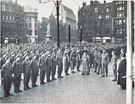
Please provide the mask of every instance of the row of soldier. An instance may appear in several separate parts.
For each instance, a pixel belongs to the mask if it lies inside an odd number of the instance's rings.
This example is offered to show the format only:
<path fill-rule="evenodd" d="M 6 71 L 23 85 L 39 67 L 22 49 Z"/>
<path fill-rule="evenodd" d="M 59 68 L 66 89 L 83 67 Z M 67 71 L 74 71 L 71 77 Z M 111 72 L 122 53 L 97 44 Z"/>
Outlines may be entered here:
<path fill-rule="evenodd" d="M 6 97 L 12 95 L 11 93 L 10 95 L 10 91 L 12 83 L 13 81 L 14 87 L 14 92 L 17 93 L 22 92 L 22 90 L 20 90 L 21 79 L 22 73 L 24 77 L 23 82 L 24 86 L 24 90 L 26 90 L 30 89 L 29 83 L 31 78 L 32 86 L 33 87 L 37 87 L 37 81 L 38 73 L 40 73 L 40 83 L 41 85 L 46 84 L 45 81 L 45 75 L 48 83 L 49 82 L 50 82 L 57 79 L 55 78 L 56 72 L 56 68 L 58 77 L 56 78 L 63 78 L 62 74 L 63 70 L 66 76 L 69 75 L 69 67 L 71 67 L 71 73 L 75 73 L 75 66 L 76 66 L 78 73 L 80 70 L 80 65 L 82 60 L 82 74 L 89 74 L 90 70 L 90 69 L 93 65 L 95 68 L 95 72 L 96 70 L 99 75 L 99 70 L 101 66 L 101 63 L 99 66 L 99 63 L 104 62 L 106 62 L 104 60 L 100 60 L 100 62 L 99 61 L 97 58 L 97 56 L 102 56 L 105 57 L 109 55 L 105 53 L 103 49 L 104 56 L 103 55 L 103 54 L 97 52 L 97 49 L 86 48 L 80 47 L 70 47 L 64 46 L 61 48 L 60 49 L 55 47 L 56 46 L 48 45 L 40 45 L 38 46 L 27 48 L 22 51 L 16 51 L 12 52 L 9 54 L 6 53 L 2 55 L 1 60 L 2 67 L 1 76 L 3 81 L 4 96 Z M 101 73 L 103 73 L 103 76 L 108 74 L 107 71 L 106 66 L 103 67 L 105 68 L 101 68 Z M 85 61 L 85 53 L 87 54 L 86 56 L 88 56 L 88 60 Z M 85 64 L 88 63 L 88 66 L 86 70 Z M 94 49 L 95 51 L 95 52 L 93 51 Z M 83 63 L 84 60 L 84 65 Z"/>

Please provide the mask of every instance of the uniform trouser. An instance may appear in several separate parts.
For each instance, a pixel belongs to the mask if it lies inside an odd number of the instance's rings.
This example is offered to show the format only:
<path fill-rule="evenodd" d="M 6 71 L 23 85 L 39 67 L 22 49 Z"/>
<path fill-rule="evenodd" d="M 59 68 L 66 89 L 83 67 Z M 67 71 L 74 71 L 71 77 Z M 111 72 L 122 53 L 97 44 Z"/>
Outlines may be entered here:
<path fill-rule="evenodd" d="M 117 79 L 117 69 L 113 69 L 114 79 Z"/>
<path fill-rule="evenodd" d="M 14 76 L 14 91 L 19 91 L 20 86 L 21 82 L 21 73 L 19 74 Z"/>
<path fill-rule="evenodd" d="M 46 70 L 45 69 L 41 69 L 40 72 L 40 83 L 43 83 L 45 78 L 45 72 Z"/>
<path fill-rule="evenodd" d="M 28 87 L 28 85 L 30 80 L 30 70 L 28 68 L 29 71 L 26 71 L 24 74 L 24 87 Z"/>
<path fill-rule="evenodd" d="M 100 71 L 102 75 L 103 71 L 102 73 L 102 68 L 101 64 L 98 64 L 97 71 L 97 73 L 100 73 Z"/>
<path fill-rule="evenodd" d="M 3 87 L 4 93 L 5 95 L 9 95 L 12 83 L 13 79 L 14 78 L 10 75 L 6 76 L 4 76 L 3 83 Z"/>
<path fill-rule="evenodd" d="M 74 70 L 75 65 L 75 61 L 74 59 L 71 63 L 71 70 Z"/>
<path fill-rule="evenodd" d="M 53 67 L 47 67 L 47 81 L 51 80 L 50 79 L 52 68 Z"/>
<path fill-rule="evenodd" d="M 102 64 L 103 75 L 106 75 L 104 74 L 108 75 L 108 65 L 106 64 Z"/>
<path fill-rule="evenodd" d="M 69 66 L 68 62 L 65 66 L 65 69 L 64 70 L 66 75 L 68 72 Z"/>
<path fill-rule="evenodd" d="M 63 66 L 62 62 L 58 64 L 58 77 L 60 77 L 62 73 Z"/>
<path fill-rule="evenodd" d="M 53 64 L 52 67 L 52 78 L 53 80 L 56 72 L 56 64 Z"/>
<path fill-rule="evenodd" d="M 38 69 L 34 69 L 36 70 L 32 70 L 31 78 L 32 84 L 33 85 L 35 85 L 37 80 L 38 74 Z"/>
<path fill-rule="evenodd" d="M 98 63 L 96 61 L 94 67 L 95 65 L 95 72 L 96 72 L 98 67 Z"/>
<path fill-rule="evenodd" d="M 80 66 L 80 61 L 79 60 L 76 64 L 77 68 L 78 71 Z"/>

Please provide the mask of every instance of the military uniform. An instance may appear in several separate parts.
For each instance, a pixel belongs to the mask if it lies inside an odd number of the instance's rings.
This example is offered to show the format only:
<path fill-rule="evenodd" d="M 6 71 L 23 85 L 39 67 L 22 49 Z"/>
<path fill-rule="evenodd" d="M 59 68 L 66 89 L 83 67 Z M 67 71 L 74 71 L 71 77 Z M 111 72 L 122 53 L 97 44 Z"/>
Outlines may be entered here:
<path fill-rule="evenodd" d="M 58 71 L 58 78 L 64 78 L 61 76 L 63 68 L 63 64 L 62 53 L 59 53 L 58 51 L 57 59 Z"/>
<path fill-rule="evenodd" d="M 31 75 L 32 87 L 37 87 L 36 82 L 37 82 L 38 72 L 39 72 L 38 61 L 37 57 L 34 57 L 31 61 L 31 73 L 32 71 Z"/>
<path fill-rule="evenodd" d="M 79 70 L 81 59 L 81 57 L 79 51 L 77 51 L 76 61 L 77 71 L 81 71 Z"/>
<path fill-rule="evenodd" d="M 44 80 L 45 78 L 46 68 L 46 64 L 45 55 L 42 55 L 39 60 L 39 64 L 40 72 L 40 83 L 41 85 L 45 84 Z"/>
<path fill-rule="evenodd" d="M 12 75 L 13 73 L 13 71 L 12 66 L 10 62 L 6 63 L 5 63 L 2 68 L 1 75 L 2 79 L 3 77 L 3 82 L 4 96 L 6 97 L 10 95 L 11 95 L 10 92 L 11 87 L 13 79 Z"/>
<path fill-rule="evenodd" d="M 74 69 L 76 62 L 76 54 L 73 50 L 73 53 L 72 51 L 70 56 L 71 66 L 71 72 L 74 73 L 75 73 Z"/>
<path fill-rule="evenodd" d="M 57 62 L 56 58 L 56 54 L 54 54 L 56 53 L 52 54 L 52 80 L 57 80 L 55 78 L 56 70 L 56 66 Z"/>
<path fill-rule="evenodd" d="M 47 82 L 48 82 L 52 81 L 50 80 L 50 76 L 52 71 L 52 60 L 50 56 L 50 54 L 48 54 L 48 56 L 46 60 L 46 64 L 47 72 Z"/>
<path fill-rule="evenodd" d="M 105 75 L 105 73 L 107 77 L 108 75 L 108 67 L 109 61 L 109 57 L 107 52 L 103 52 L 102 55 L 102 64 L 103 76 L 102 77 L 106 76 Z"/>
<path fill-rule="evenodd" d="M 23 73 L 21 59 L 19 58 L 17 58 L 17 60 L 13 62 L 13 66 L 12 64 L 14 75 L 14 92 L 16 93 L 23 92 L 19 89 L 20 87 L 21 81 L 21 77 L 22 71 Z"/>
<path fill-rule="evenodd" d="M 63 69 L 65 73 L 65 75 L 69 75 L 68 72 L 69 67 L 69 63 L 68 50 L 65 50 L 63 58 Z"/>
<path fill-rule="evenodd" d="M 31 63 L 29 59 L 30 58 L 26 59 L 25 59 L 22 64 L 23 64 L 23 68 L 24 78 L 24 90 L 27 90 L 31 88 L 28 86 L 30 79 L 30 75 L 31 67 Z"/>

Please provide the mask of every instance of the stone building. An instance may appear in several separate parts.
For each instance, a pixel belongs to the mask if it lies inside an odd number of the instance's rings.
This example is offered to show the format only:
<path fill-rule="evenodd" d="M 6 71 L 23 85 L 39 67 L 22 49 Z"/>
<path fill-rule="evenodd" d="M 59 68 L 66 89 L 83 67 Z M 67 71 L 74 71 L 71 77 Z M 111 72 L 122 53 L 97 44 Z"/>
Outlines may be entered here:
<path fill-rule="evenodd" d="M 59 40 L 64 41 L 68 41 L 68 36 L 69 32 L 68 34 L 68 28 L 70 24 L 70 30 L 71 28 L 70 32 L 71 30 L 71 42 L 77 41 L 76 36 L 77 38 L 77 28 L 76 17 L 73 11 L 73 10 L 66 6 L 61 3 L 60 8 L 60 14 L 59 18 L 60 22 L 60 36 L 61 34 L 60 38 L 62 38 Z M 55 15 L 56 17 L 56 7 L 54 7 L 52 13 L 52 14 L 56 20 L 56 18 Z M 56 25 L 57 27 L 57 24 Z"/>
<path fill-rule="evenodd" d="M 37 24 L 37 20 L 38 16 L 37 9 L 33 8 L 30 6 L 25 6 L 24 8 L 25 18 L 25 22 L 26 20 L 25 24 L 26 30 L 25 36 L 27 37 L 27 41 L 31 43 L 32 42 L 36 42 L 37 40 L 38 35 L 37 32 L 38 34 L 37 30 L 38 28 Z"/>
<path fill-rule="evenodd" d="M 24 16 L 23 7 L 18 4 L 17 1 L 17 0 L 14 2 L 11 1 L 13 0 L 1 0 L 0 3 L 1 11 L 1 15 L 0 22 L 1 26 L 0 31 L 1 35 L 0 37 L 1 43 L 15 43 L 17 39 L 20 39 L 22 43 L 24 39 L 25 30 L 24 27 Z"/>
<path fill-rule="evenodd" d="M 93 1 L 91 0 L 90 3 L 90 5 L 86 5 L 85 1 L 84 3 L 83 1 L 83 6 L 79 9 L 78 14 L 78 30 L 80 31 L 81 27 L 82 29 L 83 36 L 82 36 L 84 41 L 93 42 L 100 42 L 107 43 L 105 42 L 120 43 L 125 42 L 126 38 L 126 30 L 127 8 L 127 1 L 116 1 L 108 2 L 104 1 L 104 3 L 101 3 L 97 1 Z M 134 17 L 133 16 L 134 9 L 132 9 L 132 20 L 133 20 Z M 133 6 L 133 1 L 132 3 L 132 8 Z M 132 25 L 132 26 L 134 25 L 132 21 Z M 81 37 L 79 36 L 78 36 L 79 38 Z M 133 31 L 132 34 L 134 33 Z M 80 36 L 80 33 L 79 34 Z"/>

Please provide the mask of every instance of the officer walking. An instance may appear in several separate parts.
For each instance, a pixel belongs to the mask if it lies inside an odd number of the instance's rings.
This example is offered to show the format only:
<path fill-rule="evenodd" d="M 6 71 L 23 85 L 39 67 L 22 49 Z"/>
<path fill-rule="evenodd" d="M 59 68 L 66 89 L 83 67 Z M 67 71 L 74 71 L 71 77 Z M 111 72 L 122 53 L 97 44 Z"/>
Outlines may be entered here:
<path fill-rule="evenodd" d="M 76 63 L 77 71 L 79 72 L 80 71 L 79 67 L 80 69 L 80 64 L 81 60 L 80 51 L 78 49 L 76 53 L 77 53 L 76 59 Z"/>
<path fill-rule="evenodd" d="M 23 73 L 22 67 L 22 63 L 20 57 L 18 57 L 13 63 L 12 68 L 13 66 L 14 80 L 14 92 L 17 93 L 22 92 L 22 90 L 20 90 L 21 79 L 22 71 Z"/>

